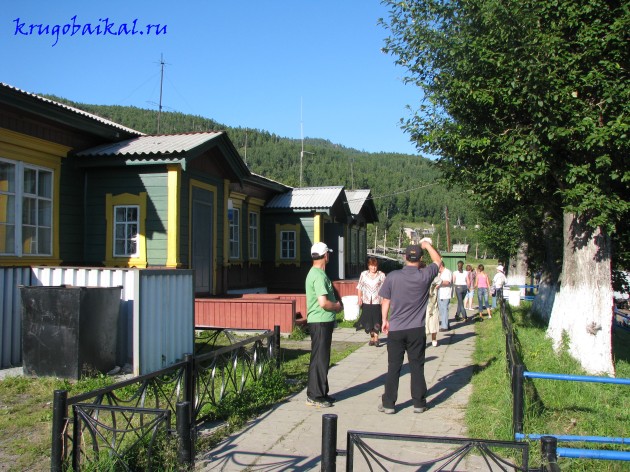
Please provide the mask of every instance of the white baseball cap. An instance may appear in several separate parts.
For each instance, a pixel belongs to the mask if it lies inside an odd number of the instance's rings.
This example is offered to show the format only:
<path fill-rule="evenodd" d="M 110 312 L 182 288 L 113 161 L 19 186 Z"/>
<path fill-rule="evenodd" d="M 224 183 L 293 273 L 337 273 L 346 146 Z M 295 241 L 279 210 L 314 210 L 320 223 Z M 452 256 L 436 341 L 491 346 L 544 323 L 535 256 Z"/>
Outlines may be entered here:
<path fill-rule="evenodd" d="M 497 267 L 497 271 L 503 272 L 504 271 L 504 267 L 502 265 L 498 265 Z"/>
<path fill-rule="evenodd" d="M 311 248 L 311 256 L 314 257 L 320 257 L 324 255 L 329 252 L 333 252 L 333 250 L 328 248 L 328 247 L 325 243 L 321 242 L 316 242 Z"/>

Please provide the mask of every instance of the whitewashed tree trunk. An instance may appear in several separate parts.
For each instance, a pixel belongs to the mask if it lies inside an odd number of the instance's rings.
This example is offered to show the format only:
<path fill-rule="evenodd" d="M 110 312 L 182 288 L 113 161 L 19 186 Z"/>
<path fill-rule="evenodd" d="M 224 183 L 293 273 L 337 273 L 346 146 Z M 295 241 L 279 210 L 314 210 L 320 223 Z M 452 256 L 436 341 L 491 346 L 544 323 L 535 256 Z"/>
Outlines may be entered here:
<path fill-rule="evenodd" d="M 602 374 L 615 375 L 612 353 L 611 333 L 612 327 L 612 303 L 613 295 L 611 281 L 610 239 L 598 227 L 595 231 L 589 228 L 572 213 L 564 213 L 564 249 L 560 291 L 556 295 L 547 331 L 547 335 L 552 339 L 556 350 L 563 348 L 563 337 L 566 337 L 568 352 L 579 361 L 583 368 L 590 374 Z"/>
<path fill-rule="evenodd" d="M 509 269 L 507 273 L 507 285 L 514 286 L 521 286 L 526 285 L 528 268 L 528 243 L 522 242 L 519 246 L 516 256 L 510 258 L 509 265 Z M 525 296 L 525 288 L 521 288 L 521 296 Z"/>

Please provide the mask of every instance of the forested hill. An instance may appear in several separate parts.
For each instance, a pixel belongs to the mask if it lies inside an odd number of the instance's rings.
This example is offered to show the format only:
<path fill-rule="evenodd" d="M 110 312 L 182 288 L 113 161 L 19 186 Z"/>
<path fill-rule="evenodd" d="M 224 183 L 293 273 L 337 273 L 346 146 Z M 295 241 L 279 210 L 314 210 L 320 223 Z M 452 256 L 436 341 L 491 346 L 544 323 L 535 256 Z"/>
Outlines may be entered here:
<path fill-rule="evenodd" d="M 417 227 L 425 223 L 444 223 L 444 206 L 448 206 L 451 221 L 455 223 L 459 217 L 462 224 L 475 224 L 472 210 L 458 192 L 449 191 L 437 182 L 440 175 L 439 171 L 431 160 L 417 156 L 392 153 L 369 153 L 331 143 L 329 140 L 306 138 L 304 142 L 303 177 L 302 186 L 321 186 L 342 185 L 349 189 L 371 189 L 379 215 L 381 231 L 393 225 Z M 284 138 L 263 130 L 228 127 L 209 118 L 173 112 L 162 112 L 160 119 L 160 133 L 165 134 L 221 130 L 225 130 L 252 172 L 297 187 L 299 183 L 301 140 Z M 123 106 L 108 106 L 77 103 L 53 96 L 47 97 L 146 133 L 153 134 L 157 132 L 157 111 Z"/>

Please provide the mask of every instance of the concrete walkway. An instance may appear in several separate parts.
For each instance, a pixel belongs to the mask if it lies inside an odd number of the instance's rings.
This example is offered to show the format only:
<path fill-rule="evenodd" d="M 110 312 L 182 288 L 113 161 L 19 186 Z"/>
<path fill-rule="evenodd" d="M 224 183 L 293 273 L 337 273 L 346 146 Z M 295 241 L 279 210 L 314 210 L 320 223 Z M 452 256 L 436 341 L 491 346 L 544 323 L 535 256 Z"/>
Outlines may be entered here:
<path fill-rule="evenodd" d="M 297 471 L 320 470 L 320 459 L 322 444 L 322 414 L 337 414 L 337 450 L 347 450 L 346 435 L 347 430 L 403 434 L 466 437 L 464 415 L 471 389 L 470 381 L 473 368 L 471 358 L 474 347 L 474 323 L 451 323 L 452 330 L 446 333 L 438 333 L 438 347 L 427 346 L 425 372 L 428 388 L 429 410 L 421 414 L 414 414 L 410 394 L 410 376 L 406 360 L 401 375 L 396 414 L 388 415 L 378 412 L 377 407 L 382 393 L 387 365 L 387 347 L 383 346 L 379 348 L 368 346 L 368 334 L 352 329 L 336 329 L 333 339 L 366 343 L 329 371 L 330 394 L 338 399 L 333 407 L 321 409 L 305 405 L 306 393 L 305 389 L 261 416 L 208 452 L 197 451 L 196 471 Z M 387 455 L 402 460 L 417 461 L 436 456 L 436 449 L 420 451 L 417 443 L 382 441 L 375 448 Z M 355 470 L 368 470 L 367 465 L 358 452 L 355 456 Z M 346 458 L 340 455 L 337 459 L 337 470 L 345 470 Z M 477 470 L 474 463 L 465 463 L 460 470 Z M 391 463 L 387 470 L 398 470 Z M 450 313 L 454 314 L 454 306 L 451 302 Z"/>

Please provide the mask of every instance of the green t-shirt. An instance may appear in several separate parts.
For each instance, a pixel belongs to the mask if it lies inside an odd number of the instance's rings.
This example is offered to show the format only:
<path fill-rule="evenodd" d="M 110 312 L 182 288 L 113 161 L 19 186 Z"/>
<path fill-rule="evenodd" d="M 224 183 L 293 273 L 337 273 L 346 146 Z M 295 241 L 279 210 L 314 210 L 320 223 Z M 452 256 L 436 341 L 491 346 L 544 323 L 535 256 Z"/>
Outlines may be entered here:
<path fill-rule="evenodd" d="M 330 322 L 335 320 L 335 312 L 325 310 L 318 304 L 318 297 L 321 295 L 326 295 L 328 299 L 333 302 L 337 301 L 333 290 L 333 286 L 325 271 L 316 267 L 312 267 L 307 276 L 305 284 L 307 308 L 307 323 Z"/>

